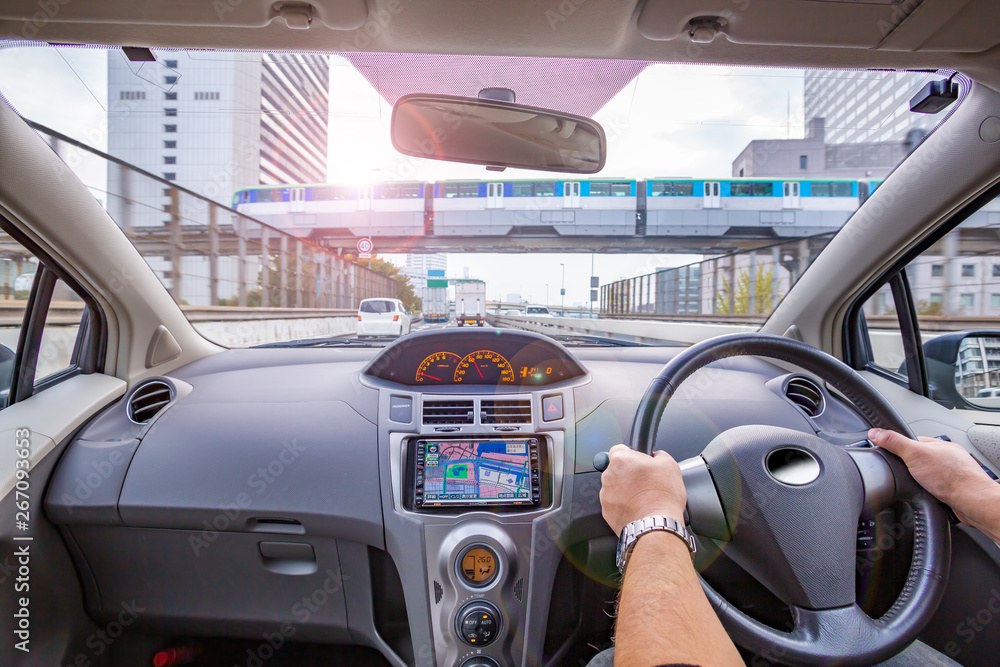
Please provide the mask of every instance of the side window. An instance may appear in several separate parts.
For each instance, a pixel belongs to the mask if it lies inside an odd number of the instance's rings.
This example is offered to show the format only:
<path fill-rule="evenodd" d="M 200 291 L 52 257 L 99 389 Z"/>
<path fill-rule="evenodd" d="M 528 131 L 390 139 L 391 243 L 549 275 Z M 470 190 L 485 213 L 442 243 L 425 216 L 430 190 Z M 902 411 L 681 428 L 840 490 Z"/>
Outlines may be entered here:
<path fill-rule="evenodd" d="M 26 397 L 81 370 L 81 361 L 86 352 L 82 343 L 88 336 L 89 309 L 82 297 L 45 267 L 33 254 L 8 235 L 0 231 L 0 344 L 0 409 Z"/>
<path fill-rule="evenodd" d="M 34 384 L 37 386 L 56 376 L 73 368 L 76 362 L 74 356 L 84 320 L 86 305 L 82 298 L 61 280 L 56 280 L 47 310 L 39 348 Z"/>
<path fill-rule="evenodd" d="M 913 390 L 917 384 L 908 369 L 907 359 L 919 354 L 925 370 L 928 395 L 942 404 L 961 409 L 1000 410 L 1000 238 L 983 232 L 975 216 L 996 214 L 981 211 L 943 237 L 910 262 L 901 274 L 906 279 L 883 287 L 869 297 L 863 306 L 871 364 L 908 382 Z M 911 330 L 909 310 L 915 313 L 919 334 L 919 342 Z"/>

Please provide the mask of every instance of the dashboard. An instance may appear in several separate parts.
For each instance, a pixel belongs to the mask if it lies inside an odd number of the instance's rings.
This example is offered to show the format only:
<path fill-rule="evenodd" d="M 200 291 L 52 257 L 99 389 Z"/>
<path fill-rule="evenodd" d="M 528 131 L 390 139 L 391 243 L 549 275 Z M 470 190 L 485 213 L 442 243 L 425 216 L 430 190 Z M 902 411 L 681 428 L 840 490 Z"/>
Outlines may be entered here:
<path fill-rule="evenodd" d="M 403 338 L 383 350 L 364 371 L 365 376 L 409 387 L 476 386 L 543 387 L 584 377 L 587 373 L 577 360 L 562 347 L 544 337 L 511 330 L 489 330 L 468 332 L 455 329 L 417 333 Z"/>
<path fill-rule="evenodd" d="M 591 465 L 595 454 L 623 441 L 647 384 L 680 348 L 650 347 L 566 347 L 529 331 L 456 329 L 413 333 L 384 348 L 277 348 L 229 350 L 147 381 L 170 385 L 172 401 L 146 424 L 129 418 L 128 405 L 143 383 L 82 428 L 61 457 L 47 490 L 45 513 L 71 544 L 91 617 L 106 624 L 117 616 L 116 600 L 133 599 L 146 610 L 142 622 L 153 632 L 260 637 L 319 590 L 328 602 L 295 619 L 297 640 L 371 645 L 394 666 L 469 667 L 577 663 L 575 651 L 611 635 L 602 603 L 614 600 L 614 538 L 600 514 L 600 475 Z M 665 411 L 656 444 L 680 461 L 697 454 L 720 432 L 751 422 L 838 435 L 847 444 L 863 438 L 868 426 L 849 406 L 817 384 L 827 408 L 812 418 L 790 401 L 785 387 L 799 374 L 760 359 L 737 357 L 681 387 Z M 80 487 L 96 469 L 103 475 L 99 484 Z"/>

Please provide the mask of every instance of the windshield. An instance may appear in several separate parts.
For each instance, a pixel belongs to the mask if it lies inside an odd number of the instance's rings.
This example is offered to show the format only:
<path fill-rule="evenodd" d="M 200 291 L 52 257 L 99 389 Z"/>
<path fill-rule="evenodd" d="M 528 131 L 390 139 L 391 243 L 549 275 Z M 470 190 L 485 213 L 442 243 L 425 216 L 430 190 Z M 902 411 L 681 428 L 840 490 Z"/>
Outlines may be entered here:
<path fill-rule="evenodd" d="M 573 321 L 570 331 L 602 335 L 600 321 L 619 318 L 704 321 L 759 326 L 837 231 L 895 167 L 946 114 L 911 114 L 908 101 L 926 83 L 946 78 L 936 73 L 735 68 L 624 61 L 382 54 L 286 54 L 153 50 L 154 61 L 130 61 L 120 49 L 17 45 L 0 51 L 0 91 L 80 177 L 136 246 L 199 332 L 226 346 L 249 346 L 309 338 L 403 335 L 431 326 L 455 326 L 456 313 L 496 326 L 512 325 L 505 317 L 549 316 Z M 485 87 L 510 89 L 521 103 L 592 117 L 603 125 L 608 141 L 606 167 L 588 176 L 485 167 L 405 157 L 389 141 L 392 103 L 413 92 L 474 96 Z M 360 329 L 358 313 L 394 312 L 397 298 L 413 321 L 377 331 Z"/>

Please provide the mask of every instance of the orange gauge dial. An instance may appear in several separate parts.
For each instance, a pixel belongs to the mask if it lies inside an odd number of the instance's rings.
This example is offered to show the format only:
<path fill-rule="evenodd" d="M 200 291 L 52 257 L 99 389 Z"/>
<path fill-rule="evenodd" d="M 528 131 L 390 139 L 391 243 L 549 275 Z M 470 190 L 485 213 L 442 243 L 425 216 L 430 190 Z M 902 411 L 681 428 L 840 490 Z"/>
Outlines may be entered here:
<path fill-rule="evenodd" d="M 502 355 L 490 350 L 479 350 L 468 355 L 459 362 L 454 373 L 454 382 L 466 384 L 492 384 L 515 383 L 515 374 L 509 362 Z"/>
<path fill-rule="evenodd" d="M 459 355 L 444 351 L 431 354 L 422 361 L 418 367 L 415 378 L 416 383 L 432 383 L 447 382 L 453 379 L 456 369 L 462 359 Z"/>

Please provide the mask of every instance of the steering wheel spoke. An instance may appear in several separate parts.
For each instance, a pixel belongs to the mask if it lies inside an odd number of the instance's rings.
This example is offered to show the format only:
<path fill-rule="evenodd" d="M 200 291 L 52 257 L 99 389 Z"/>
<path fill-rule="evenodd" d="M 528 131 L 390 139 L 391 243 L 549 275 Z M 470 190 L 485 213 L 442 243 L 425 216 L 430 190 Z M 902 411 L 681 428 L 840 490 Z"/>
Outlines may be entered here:
<path fill-rule="evenodd" d="M 685 519 L 694 534 L 722 541 L 729 541 L 731 534 L 718 492 L 712 479 L 708 466 L 703 457 L 699 455 L 683 461 L 679 465 L 681 469 L 687 496 L 687 504 Z"/>
<path fill-rule="evenodd" d="M 849 447 L 845 450 L 859 470 L 861 477 L 864 494 L 864 507 L 867 514 L 873 515 L 894 502 L 897 494 L 895 479 L 892 468 L 882 451 L 874 448 Z"/>

